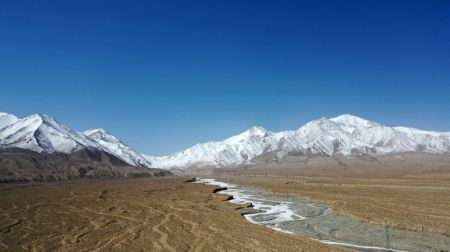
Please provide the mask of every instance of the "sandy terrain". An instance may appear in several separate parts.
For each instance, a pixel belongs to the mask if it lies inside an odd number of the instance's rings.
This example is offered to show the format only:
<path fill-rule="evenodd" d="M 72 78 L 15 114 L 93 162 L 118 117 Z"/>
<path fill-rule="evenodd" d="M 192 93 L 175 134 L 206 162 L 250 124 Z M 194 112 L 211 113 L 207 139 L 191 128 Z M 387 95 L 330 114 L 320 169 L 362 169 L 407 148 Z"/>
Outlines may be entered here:
<path fill-rule="evenodd" d="M 176 177 L 150 178 L 95 181 L 58 182 L 44 184 L 19 186 L 15 185 L 0 185 L 0 206 L 2 217 L 0 221 L 0 251 L 7 251 L 124 251 L 340 251 L 344 249 L 318 243 L 302 237 L 277 232 L 265 227 L 249 223 L 235 210 L 236 205 L 223 201 L 226 196 L 212 193 L 212 187 L 197 184 L 183 183 L 186 178 Z"/>

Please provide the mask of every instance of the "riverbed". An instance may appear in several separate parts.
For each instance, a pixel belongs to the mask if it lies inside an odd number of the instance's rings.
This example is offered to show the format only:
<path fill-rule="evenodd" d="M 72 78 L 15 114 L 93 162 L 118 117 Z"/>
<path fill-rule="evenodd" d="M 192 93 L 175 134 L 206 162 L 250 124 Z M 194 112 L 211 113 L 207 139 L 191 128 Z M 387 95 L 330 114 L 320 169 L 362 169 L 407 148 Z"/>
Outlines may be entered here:
<path fill-rule="evenodd" d="M 336 214 L 327 204 L 316 203 L 306 199 L 276 195 L 262 190 L 241 187 L 212 179 L 197 179 L 195 183 L 199 183 L 226 188 L 217 193 L 233 196 L 229 202 L 242 205 L 250 203 L 255 211 L 249 214 L 245 214 L 244 218 L 253 223 L 265 226 L 281 232 L 305 236 L 321 242 L 350 248 L 361 251 L 450 251 L 450 237 L 438 234 L 423 232 L 417 232 L 393 228 L 389 226 L 372 224 L 353 218 Z"/>

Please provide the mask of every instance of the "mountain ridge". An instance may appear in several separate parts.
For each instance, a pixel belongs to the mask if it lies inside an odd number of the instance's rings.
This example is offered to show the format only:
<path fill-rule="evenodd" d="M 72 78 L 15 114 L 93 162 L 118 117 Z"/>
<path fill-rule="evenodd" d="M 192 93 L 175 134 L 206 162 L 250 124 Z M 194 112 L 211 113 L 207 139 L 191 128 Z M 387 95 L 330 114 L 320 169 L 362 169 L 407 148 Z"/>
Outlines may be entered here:
<path fill-rule="evenodd" d="M 400 126 L 396 127 L 387 126 L 349 114 L 344 114 L 331 118 L 324 117 L 308 122 L 296 130 L 273 132 L 259 126 L 254 126 L 243 132 L 220 141 L 212 141 L 204 143 L 200 143 L 166 156 L 152 156 L 139 153 L 104 129 L 99 128 L 78 132 L 73 130 L 49 116 L 44 114 L 35 114 L 22 118 L 6 113 L 0 112 L 0 148 L 21 148 L 44 153 L 60 152 L 65 153 L 71 153 L 87 147 L 102 150 L 115 156 L 132 166 L 172 169 L 172 168 L 183 169 L 190 167 L 212 167 L 219 168 L 254 165 L 257 160 L 272 154 L 274 162 L 283 162 L 288 156 L 342 156 L 350 158 L 361 156 L 373 156 L 394 153 L 408 152 L 443 153 L 450 153 L 450 132 L 428 131 Z"/>
<path fill-rule="evenodd" d="M 0 146 L 2 149 L 9 148 L 19 148 L 26 149 L 41 153 L 51 153 L 58 152 L 67 154 L 72 153 L 85 148 L 93 148 L 105 151 L 119 158 L 132 166 L 149 167 L 150 163 L 137 152 L 114 136 L 103 129 L 89 130 L 82 132 L 78 132 L 68 127 L 49 116 L 45 114 L 33 114 L 20 119 L 11 114 L 0 112 Z"/>
<path fill-rule="evenodd" d="M 344 114 L 330 119 L 324 117 L 309 122 L 298 129 L 278 132 L 272 132 L 261 127 L 255 126 L 244 132 L 221 141 L 210 142 L 198 144 L 170 155 L 161 157 L 145 156 L 151 162 L 153 167 L 165 168 L 208 167 L 230 167 L 246 165 L 253 165 L 255 160 L 269 153 L 274 153 L 274 161 L 281 161 L 288 155 L 293 154 L 299 156 L 318 155 L 329 156 L 340 155 L 348 157 L 353 157 L 361 155 L 379 155 L 393 153 L 410 152 L 445 153 L 450 152 L 450 136 L 447 132 L 427 131 L 404 127 L 391 127 L 348 114 Z"/>
<path fill-rule="evenodd" d="M 140 154 L 127 145 L 117 138 L 110 133 L 103 129 L 99 128 L 98 129 L 94 129 L 83 131 L 83 135 L 95 140 L 105 151 L 113 152 L 116 155 L 120 157 L 129 164 L 132 164 L 136 166 L 148 167 L 152 164 L 147 160 Z"/>

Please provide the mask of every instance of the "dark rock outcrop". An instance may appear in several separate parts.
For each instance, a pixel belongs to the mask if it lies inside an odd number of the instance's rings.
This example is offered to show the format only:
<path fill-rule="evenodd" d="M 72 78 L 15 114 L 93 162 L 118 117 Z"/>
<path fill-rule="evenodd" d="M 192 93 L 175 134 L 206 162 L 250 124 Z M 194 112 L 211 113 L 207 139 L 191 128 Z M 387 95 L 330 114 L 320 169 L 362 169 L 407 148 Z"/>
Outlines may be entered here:
<path fill-rule="evenodd" d="M 195 178 L 192 178 L 183 182 L 187 183 L 192 183 L 197 181 L 197 178 L 193 177 Z"/>
<path fill-rule="evenodd" d="M 217 187 L 219 188 L 215 188 L 213 191 L 213 193 L 217 193 L 221 191 L 228 190 L 228 188 L 226 187 Z"/>

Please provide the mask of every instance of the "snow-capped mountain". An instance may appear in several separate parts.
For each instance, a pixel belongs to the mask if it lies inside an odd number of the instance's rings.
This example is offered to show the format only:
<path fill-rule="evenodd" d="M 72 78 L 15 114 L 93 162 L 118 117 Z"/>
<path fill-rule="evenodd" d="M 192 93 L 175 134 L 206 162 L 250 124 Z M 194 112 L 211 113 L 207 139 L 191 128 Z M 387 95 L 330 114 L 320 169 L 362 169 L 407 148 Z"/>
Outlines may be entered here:
<path fill-rule="evenodd" d="M 271 132 L 260 127 L 254 127 L 242 133 L 219 142 L 211 142 L 198 144 L 169 156 L 157 157 L 145 156 L 152 163 L 152 167 L 166 168 L 184 168 L 193 166 L 200 167 L 226 167 L 252 164 L 255 160 L 269 153 L 275 154 L 275 160 L 281 160 L 287 155 L 294 154 L 298 156 L 316 155 L 331 156 L 335 155 L 350 156 L 355 156 L 363 154 L 376 155 L 401 152 L 408 152 L 415 151 L 433 153 L 445 153 L 450 152 L 450 134 L 402 127 L 389 127 L 351 115 L 342 115 L 331 119 L 323 118 L 307 123 L 299 129 L 294 131 Z"/>
<path fill-rule="evenodd" d="M 94 129 L 90 130 L 87 130 L 82 133 L 91 139 L 93 139 L 96 143 L 100 145 L 102 149 L 120 158 L 131 165 L 144 167 L 148 167 L 152 164 L 147 160 L 140 154 L 108 132 L 102 129 Z"/>
<path fill-rule="evenodd" d="M 9 114 L 2 113 L 0 126 L 4 126 L 0 130 L 0 145 L 2 148 L 13 147 L 28 149 L 39 152 L 45 152 L 49 153 L 56 152 L 70 153 L 79 149 L 90 146 L 95 147 L 99 146 L 91 139 L 77 132 L 58 122 L 54 119 L 44 114 L 34 114 L 21 119 Z"/>
<path fill-rule="evenodd" d="M 150 163 L 138 153 L 128 146 L 112 135 L 101 129 L 89 130 L 82 133 L 77 132 L 64 125 L 47 115 L 43 114 L 36 114 L 20 119 L 13 115 L 5 113 L 0 113 L 0 148 L 4 148 L 13 147 L 27 149 L 39 152 L 53 153 L 54 152 L 70 153 L 85 148 L 93 148 L 105 151 L 121 159 L 127 163 L 134 166 L 142 166 L 149 167 Z"/>
<path fill-rule="evenodd" d="M 103 129 L 88 130 L 82 133 L 75 131 L 44 114 L 36 114 L 20 119 L 13 115 L 5 113 L 0 113 L 0 148 L 14 147 L 49 153 L 56 152 L 70 153 L 87 147 L 103 150 L 121 159 L 131 165 L 170 169 L 171 168 L 204 167 L 228 167 L 254 164 L 259 159 L 269 154 L 273 155 L 274 161 L 281 161 L 290 156 L 306 156 L 310 155 L 333 156 L 338 155 L 350 157 L 362 155 L 377 155 L 402 152 L 409 152 L 446 153 L 450 152 L 450 132 L 435 132 L 403 127 L 389 127 L 351 115 L 342 115 L 331 119 L 323 118 L 309 122 L 297 130 L 277 132 L 272 132 L 260 127 L 253 127 L 242 133 L 219 142 L 209 142 L 195 145 L 189 148 L 168 156 L 156 157 L 139 154 L 130 147 Z"/>
<path fill-rule="evenodd" d="M 151 162 L 153 167 L 168 168 L 177 167 L 179 168 L 193 166 L 212 166 L 223 167 L 244 164 L 260 155 L 268 149 L 275 147 L 271 146 L 274 141 L 274 134 L 260 127 L 254 127 L 236 136 L 231 137 L 221 142 L 210 142 L 202 144 L 198 144 L 169 156 L 157 157 L 145 156 Z"/>

